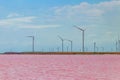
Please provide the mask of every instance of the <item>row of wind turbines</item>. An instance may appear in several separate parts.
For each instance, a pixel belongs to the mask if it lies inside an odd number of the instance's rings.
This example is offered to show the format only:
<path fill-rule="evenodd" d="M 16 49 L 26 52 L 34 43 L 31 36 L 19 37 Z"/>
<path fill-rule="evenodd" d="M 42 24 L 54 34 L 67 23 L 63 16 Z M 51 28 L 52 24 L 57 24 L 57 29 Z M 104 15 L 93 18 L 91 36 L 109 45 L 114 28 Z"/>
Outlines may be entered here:
<path fill-rule="evenodd" d="M 66 41 L 70 42 L 70 52 L 73 52 L 73 41 L 65 38 L 62 38 L 59 34 L 58 37 L 61 41 L 61 51 L 64 52 L 64 41 Z M 82 52 L 85 52 L 85 31 L 86 29 L 81 28 L 75 25 L 73 27 L 77 29 L 82 32 Z M 32 52 L 35 52 L 35 37 L 33 36 L 28 36 L 26 37 L 32 38 Z M 120 41 L 119 38 L 116 42 L 116 52 L 120 52 Z M 96 42 L 94 42 L 94 52 L 97 52 L 98 51 L 98 47 L 96 46 Z M 102 51 L 104 51 L 104 47 L 101 47 Z M 58 50 L 59 52 L 59 49 Z M 67 51 L 68 51 L 68 50 L 67 49 Z"/>

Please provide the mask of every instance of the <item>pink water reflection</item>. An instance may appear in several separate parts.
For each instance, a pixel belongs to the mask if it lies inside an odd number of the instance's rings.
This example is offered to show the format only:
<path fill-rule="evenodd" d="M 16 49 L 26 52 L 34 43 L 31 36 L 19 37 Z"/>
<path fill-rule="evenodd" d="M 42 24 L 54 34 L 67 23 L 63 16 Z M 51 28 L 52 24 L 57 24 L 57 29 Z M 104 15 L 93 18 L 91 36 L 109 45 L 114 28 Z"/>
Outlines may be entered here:
<path fill-rule="evenodd" d="M 120 55 L 0 55 L 0 80 L 120 80 Z"/>

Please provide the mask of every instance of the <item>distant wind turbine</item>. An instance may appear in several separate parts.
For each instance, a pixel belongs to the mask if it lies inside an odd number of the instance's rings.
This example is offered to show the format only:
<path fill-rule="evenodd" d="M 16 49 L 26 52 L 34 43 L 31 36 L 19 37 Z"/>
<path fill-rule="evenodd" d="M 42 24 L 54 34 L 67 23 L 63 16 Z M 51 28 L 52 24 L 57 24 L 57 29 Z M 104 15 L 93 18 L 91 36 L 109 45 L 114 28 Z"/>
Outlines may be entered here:
<path fill-rule="evenodd" d="M 34 36 L 26 36 L 32 38 L 32 50 L 34 53 Z"/>
<path fill-rule="evenodd" d="M 96 42 L 94 42 L 94 52 L 96 52 Z"/>
<path fill-rule="evenodd" d="M 70 42 L 71 46 L 71 53 L 73 49 L 73 41 L 68 39 L 63 39 Z"/>
<path fill-rule="evenodd" d="M 60 36 L 58 35 L 59 38 L 62 42 L 62 47 L 61 45 L 62 49 L 62 52 L 64 52 L 64 39 Z"/>
<path fill-rule="evenodd" d="M 84 53 L 85 49 L 84 50 L 85 46 L 84 47 L 85 43 L 84 39 L 85 41 L 84 36 L 85 30 L 79 27 L 75 26 L 74 27 L 80 30 L 81 32 L 82 30 L 82 50 Z"/>

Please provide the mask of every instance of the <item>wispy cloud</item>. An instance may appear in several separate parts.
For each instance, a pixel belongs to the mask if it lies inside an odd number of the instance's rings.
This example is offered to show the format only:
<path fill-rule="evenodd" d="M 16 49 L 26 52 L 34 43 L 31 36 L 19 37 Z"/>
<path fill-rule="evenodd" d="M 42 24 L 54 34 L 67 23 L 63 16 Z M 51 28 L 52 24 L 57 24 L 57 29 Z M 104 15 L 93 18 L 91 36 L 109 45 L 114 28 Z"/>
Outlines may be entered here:
<path fill-rule="evenodd" d="M 55 24 L 51 25 L 52 24 L 48 25 L 25 25 L 19 28 L 34 28 L 32 29 L 38 28 L 42 28 L 40 29 L 45 28 L 53 28 L 60 27 L 60 25 L 53 25 Z"/>
<path fill-rule="evenodd" d="M 35 24 L 37 19 L 39 18 L 35 16 L 26 16 L 28 17 L 24 16 L 20 17 L 19 14 L 15 13 L 16 14 L 9 14 L 6 19 L 0 19 L 0 27 L 6 28 L 10 28 L 8 27 L 13 28 L 49 28 L 56 27 L 60 27 L 60 25 L 52 24 L 47 24 L 43 25 L 39 24 L 40 23 Z"/>
<path fill-rule="evenodd" d="M 24 16 L 17 13 L 10 13 L 7 17 L 8 18 L 17 17 Z"/>
<path fill-rule="evenodd" d="M 24 17 L 12 18 L 1 19 L 0 22 L 0 26 L 8 26 L 6 27 L 10 26 L 19 25 L 19 24 L 28 23 L 32 22 L 36 17 L 32 16 L 28 17 Z"/>
<path fill-rule="evenodd" d="M 67 15 L 72 14 L 74 15 L 79 14 L 80 15 L 81 14 L 85 14 L 87 16 L 92 16 L 93 14 L 97 16 L 99 16 L 103 14 L 105 13 L 103 12 L 108 12 L 105 10 L 110 10 L 111 8 L 111 10 L 120 6 L 120 0 L 114 0 L 112 1 L 108 1 L 94 4 L 86 3 L 88 2 L 83 2 L 78 5 L 69 5 L 61 7 L 55 7 L 55 14 L 58 15 L 69 14 Z"/>
<path fill-rule="evenodd" d="M 54 9 L 54 13 L 58 20 L 59 19 L 60 19 L 64 21 L 64 22 L 68 22 L 69 21 L 75 23 L 84 23 L 88 24 L 88 23 L 93 24 L 97 23 L 96 24 L 100 23 L 104 24 L 104 20 L 105 21 L 109 22 L 111 20 L 109 19 L 113 17 L 110 16 L 119 16 L 120 12 L 120 0 L 110 0 L 112 1 L 108 1 L 97 3 L 92 4 L 85 2 L 83 2 L 77 5 L 69 5 L 61 7 L 55 7 Z M 118 18 L 113 18 L 113 21 L 118 20 Z"/>

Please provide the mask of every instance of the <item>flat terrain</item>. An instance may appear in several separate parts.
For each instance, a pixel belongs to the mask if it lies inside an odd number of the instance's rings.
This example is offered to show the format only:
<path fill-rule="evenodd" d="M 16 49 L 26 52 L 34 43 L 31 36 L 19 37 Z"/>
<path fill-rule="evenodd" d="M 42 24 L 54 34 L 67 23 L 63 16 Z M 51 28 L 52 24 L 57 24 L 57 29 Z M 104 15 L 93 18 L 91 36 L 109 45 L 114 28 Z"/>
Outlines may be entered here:
<path fill-rule="evenodd" d="M 50 54 L 48 55 L 52 54 L 57 55 L 62 55 L 60 54 L 65 55 L 70 55 L 73 54 L 71 55 L 76 54 L 80 55 L 78 54 L 87 55 L 100 54 L 98 55 L 105 54 L 120 54 L 120 52 L 18 52 L 20 53 L 16 52 L 7 52 L 3 54 L 48 54 L 46 55 Z"/>
<path fill-rule="evenodd" d="M 9 55 L 5 54 L 7 55 L 0 55 L 0 80 L 120 80 L 120 55 Z"/>

